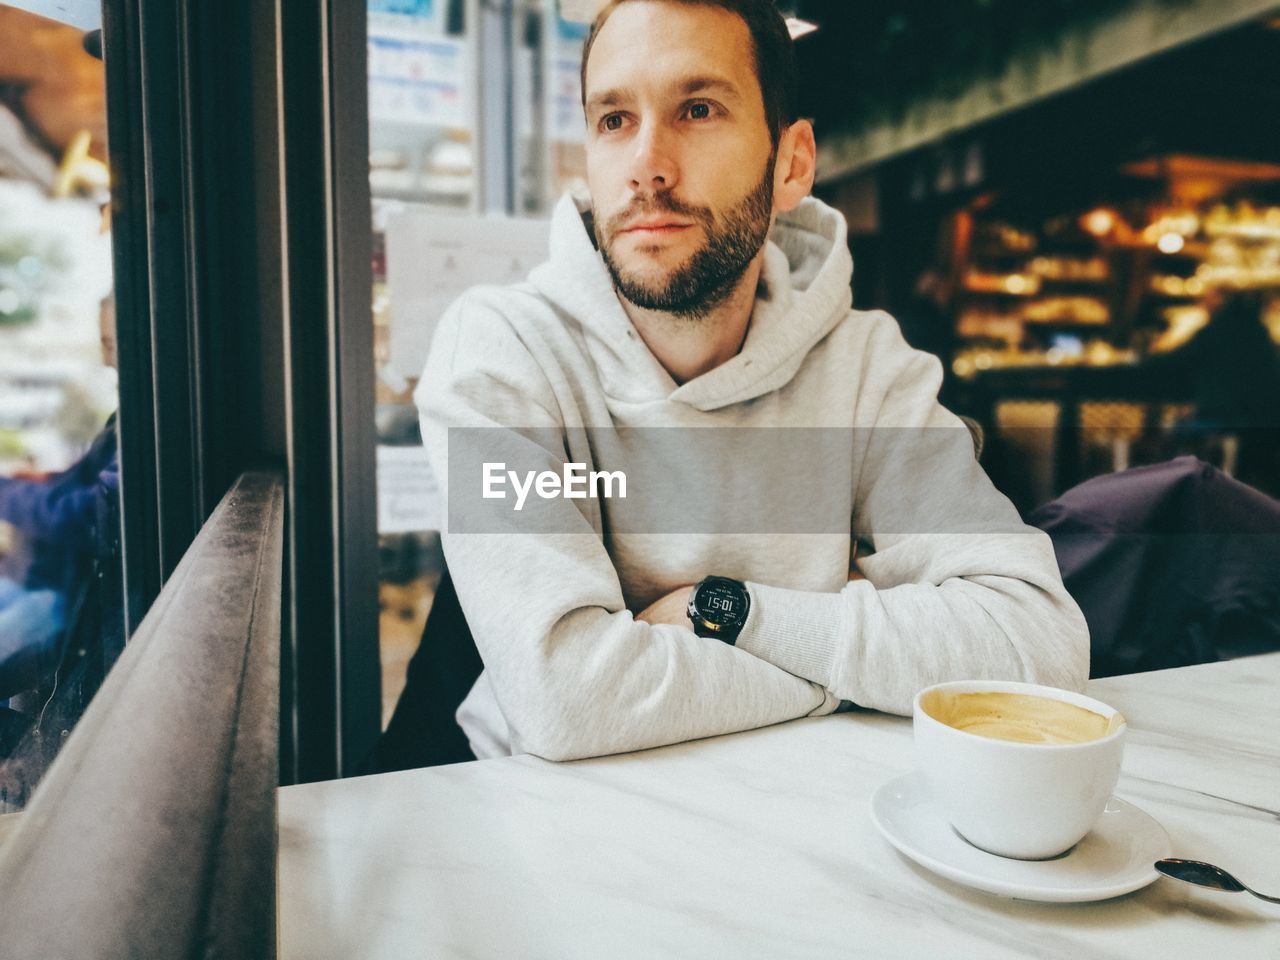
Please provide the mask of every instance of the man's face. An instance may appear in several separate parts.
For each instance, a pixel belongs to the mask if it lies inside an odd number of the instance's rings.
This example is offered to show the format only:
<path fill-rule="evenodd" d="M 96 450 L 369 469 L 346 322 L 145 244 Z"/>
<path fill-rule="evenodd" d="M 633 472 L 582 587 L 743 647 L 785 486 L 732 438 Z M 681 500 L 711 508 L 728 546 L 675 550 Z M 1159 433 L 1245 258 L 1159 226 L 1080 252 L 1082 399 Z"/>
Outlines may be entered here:
<path fill-rule="evenodd" d="M 747 26 L 738 16 L 720 8 L 657 1 L 626 3 L 615 10 L 596 36 L 586 71 L 587 168 L 598 246 L 621 294 L 639 306 L 697 318 L 728 296 L 766 239 L 773 210 L 774 151 L 769 134 Z"/>

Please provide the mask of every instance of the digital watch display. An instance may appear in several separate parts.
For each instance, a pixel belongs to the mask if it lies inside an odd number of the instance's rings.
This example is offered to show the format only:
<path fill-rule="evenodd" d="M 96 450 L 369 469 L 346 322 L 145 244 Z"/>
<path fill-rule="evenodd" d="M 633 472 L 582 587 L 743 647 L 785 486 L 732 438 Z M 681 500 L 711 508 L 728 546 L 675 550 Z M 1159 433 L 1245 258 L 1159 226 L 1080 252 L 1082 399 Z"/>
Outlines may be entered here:
<path fill-rule="evenodd" d="M 699 636 L 716 638 L 732 645 L 745 624 L 750 606 L 750 596 L 745 585 L 739 581 L 724 577 L 711 576 L 705 579 L 694 589 L 687 611 L 695 633 Z"/>

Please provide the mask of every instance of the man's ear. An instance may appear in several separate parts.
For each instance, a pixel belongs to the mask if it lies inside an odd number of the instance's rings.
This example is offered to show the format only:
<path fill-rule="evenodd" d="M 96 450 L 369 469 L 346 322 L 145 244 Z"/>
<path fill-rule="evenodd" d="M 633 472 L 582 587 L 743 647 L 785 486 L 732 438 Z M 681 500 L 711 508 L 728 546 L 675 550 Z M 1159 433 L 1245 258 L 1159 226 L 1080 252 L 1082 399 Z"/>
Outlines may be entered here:
<path fill-rule="evenodd" d="M 815 178 L 816 168 L 816 143 L 812 124 L 809 120 L 801 119 L 795 121 L 783 131 L 780 139 L 774 171 L 774 212 L 785 212 L 796 208 L 810 192 Z"/>

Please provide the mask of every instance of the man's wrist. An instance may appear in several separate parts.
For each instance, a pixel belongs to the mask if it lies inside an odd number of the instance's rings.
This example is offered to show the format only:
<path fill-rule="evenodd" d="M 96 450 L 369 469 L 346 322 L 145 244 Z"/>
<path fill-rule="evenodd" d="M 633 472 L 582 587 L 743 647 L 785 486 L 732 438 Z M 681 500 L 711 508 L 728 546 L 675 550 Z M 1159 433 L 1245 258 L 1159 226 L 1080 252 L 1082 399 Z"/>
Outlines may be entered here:
<path fill-rule="evenodd" d="M 842 637 L 850 631 L 846 598 L 840 593 L 808 592 L 748 582 L 746 586 L 751 597 L 751 614 L 736 640 L 736 646 L 794 675 L 829 687 L 836 648 Z"/>

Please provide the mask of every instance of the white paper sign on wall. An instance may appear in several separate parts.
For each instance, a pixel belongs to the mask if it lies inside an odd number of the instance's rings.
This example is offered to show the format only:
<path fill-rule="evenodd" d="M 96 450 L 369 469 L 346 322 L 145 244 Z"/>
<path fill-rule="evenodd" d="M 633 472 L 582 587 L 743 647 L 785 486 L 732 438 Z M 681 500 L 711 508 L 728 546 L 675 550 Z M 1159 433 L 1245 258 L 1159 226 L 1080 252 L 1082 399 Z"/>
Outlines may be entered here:
<path fill-rule="evenodd" d="M 449 38 L 425 36 L 411 30 L 380 26 L 376 30 L 371 26 L 368 41 L 369 114 L 372 121 L 388 121 L 429 126 L 466 127 L 469 122 L 467 95 L 467 48 L 463 42 Z"/>
<path fill-rule="evenodd" d="M 548 258 L 549 224 L 545 221 L 495 217 L 447 216 L 406 208 L 388 216 L 386 228 L 387 269 L 391 319 L 389 365 L 404 378 L 421 375 L 433 333 L 447 307 L 468 288 L 481 284 L 504 285 L 523 281 L 532 268 Z"/>
<path fill-rule="evenodd" d="M 379 445 L 377 451 L 378 533 L 382 535 L 439 530 L 441 526 L 441 495 L 428 462 L 425 448 L 421 446 L 393 446 Z"/>

